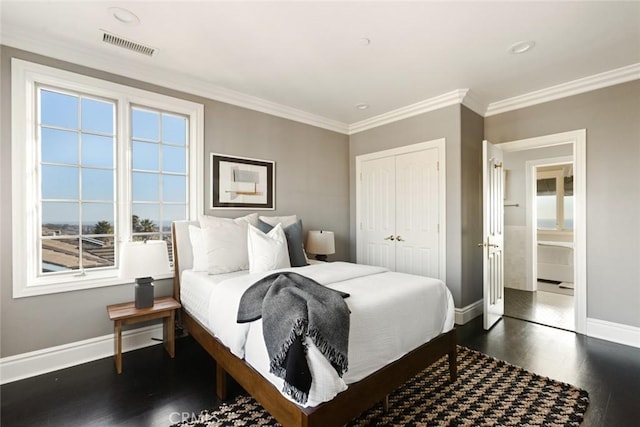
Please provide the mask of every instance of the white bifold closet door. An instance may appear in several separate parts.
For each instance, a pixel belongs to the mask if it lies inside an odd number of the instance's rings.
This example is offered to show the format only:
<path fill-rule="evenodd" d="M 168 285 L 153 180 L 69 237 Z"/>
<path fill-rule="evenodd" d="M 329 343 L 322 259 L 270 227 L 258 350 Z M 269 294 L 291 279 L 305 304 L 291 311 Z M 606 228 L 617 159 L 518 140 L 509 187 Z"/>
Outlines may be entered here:
<path fill-rule="evenodd" d="M 439 277 L 439 192 L 438 149 L 434 148 L 365 161 L 361 169 L 361 241 L 362 247 L 360 263 L 383 266 L 395 271 L 434 277 Z"/>

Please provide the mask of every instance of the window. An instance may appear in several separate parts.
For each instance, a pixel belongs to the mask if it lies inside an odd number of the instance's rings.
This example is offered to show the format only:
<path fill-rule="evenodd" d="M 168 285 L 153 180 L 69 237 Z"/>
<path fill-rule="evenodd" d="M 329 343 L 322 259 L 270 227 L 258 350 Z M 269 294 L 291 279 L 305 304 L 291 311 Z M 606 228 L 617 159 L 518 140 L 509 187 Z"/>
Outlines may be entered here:
<path fill-rule="evenodd" d="M 115 253 L 115 208 L 116 204 L 114 151 L 115 147 L 115 101 L 94 99 L 82 95 L 37 87 L 37 143 L 40 156 L 38 167 L 40 198 L 40 219 L 42 234 L 37 245 L 41 254 L 39 275 L 50 273 L 110 267 L 114 267 Z"/>
<path fill-rule="evenodd" d="M 159 239 L 165 240 L 171 248 L 171 223 L 176 220 L 187 218 L 187 184 L 188 180 L 186 164 L 187 154 L 187 136 L 188 118 L 148 108 L 134 107 L 131 110 L 131 136 L 132 160 L 131 164 L 132 206 L 132 234 L 134 240 Z"/>
<path fill-rule="evenodd" d="M 573 230 L 573 176 L 569 175 L 572 171 L 572 164 L 549 167 L 538 168 L 537 177 L 537 194 L 536 198 L 537 210 L 537 226 L 539 230 Z"/>
<path fill-rule="evenodd" d="M 118 284 L 119 242 L 130 240 L 161 239 L 171 242 L 170 227 L 173 220 L 194 218 L 202 205 L 202 172 L 195 156 L 202 144 L 203 110 L 202 105 L 35 64 L 12 59 L 12 130 L 13 226 L 14 297 L 19 297 Z"/>

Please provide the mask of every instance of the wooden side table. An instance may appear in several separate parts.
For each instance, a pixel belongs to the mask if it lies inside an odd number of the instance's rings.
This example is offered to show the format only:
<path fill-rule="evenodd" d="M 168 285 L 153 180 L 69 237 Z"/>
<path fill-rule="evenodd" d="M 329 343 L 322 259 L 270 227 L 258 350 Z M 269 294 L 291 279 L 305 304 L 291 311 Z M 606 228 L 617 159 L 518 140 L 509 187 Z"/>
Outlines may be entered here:
<path fill-rule="evenodd" d="M 122 371 L 122 326 L 162 318 L 163 320 L 163 340 L 164 346 L 171 358 L 175 358 L 175 311 L 181 307 L 181 304 L 171 297 L 154 298 L 154 304 L 152 307 L 139 309 L 135 307 L 135 303 L 131 302 L 106 306 L 109 317 L 114 323 L 114 354 L 116 369 L 119 375 Z"/>

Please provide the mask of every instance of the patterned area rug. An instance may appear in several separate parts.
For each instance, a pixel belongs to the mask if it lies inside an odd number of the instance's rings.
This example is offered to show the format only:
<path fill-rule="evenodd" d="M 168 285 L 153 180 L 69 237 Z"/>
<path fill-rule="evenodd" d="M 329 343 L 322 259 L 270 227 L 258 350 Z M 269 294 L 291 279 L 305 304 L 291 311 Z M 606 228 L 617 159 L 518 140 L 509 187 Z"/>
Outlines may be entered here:
<path fill-rule="evenodd" d="M 347 425 L 352 426 L 577 426 L 581 424 L 589 402 L 587 391 L 528 372 L 520 368 L 464 347 L 458 347 L 458 380 L 453 384 L 448 383 L 448 364 L 445 356 L 398 389 L 389 396 L 389 412 L 383 412 L 381 404 L 374 406 Z M 250 396 L 239 396 L 234 400 L 211 411 L 204 411 L 195 419 L 177 425 L 173 427 L 274 426 L 280 425 Z"/>

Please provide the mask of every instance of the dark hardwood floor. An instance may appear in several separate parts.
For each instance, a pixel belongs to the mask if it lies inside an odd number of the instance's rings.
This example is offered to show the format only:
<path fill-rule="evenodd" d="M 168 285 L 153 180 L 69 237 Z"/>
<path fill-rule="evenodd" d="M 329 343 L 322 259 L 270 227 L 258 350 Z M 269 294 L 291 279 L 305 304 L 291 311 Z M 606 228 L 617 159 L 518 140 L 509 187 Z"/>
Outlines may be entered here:
<path fill-rule="evenodd" d="M 155 346 L 123 354 L 123 374 L 116 375 L 112 358 L 107 358 L 32 378 L 3 385 L 0 389 L 1 408 L 0 419 L 2 427 L 36 426 L 168 426 L 204 409 L 211 409 L 220 403 L 215 396 L 215 366 L 211 359 L 190 337 L 176 340 L 176 359 L 170 359 L 161 346 Z M 635 426 L 640 418 L 640 350 L 512 318 L 504 318 L 487 333 L 482 330 L 481 318 L 457 328 L 460 344 L 522 367 L 530 371 L 578 386 L 587 390 L 590 396 L 590 404 L 584 426 Z M 237 385 L 233 394 L 241 392 Z"/>
<path fill-rule="evenodd" d="M 571 331 L 575 330 L 575 323 L 574 296 L 563 294 L 538 290 L 533 292 L 504 287 L 504 315 L 510 317 L 535 322 L 544 325 L 551 326 Z"/>

